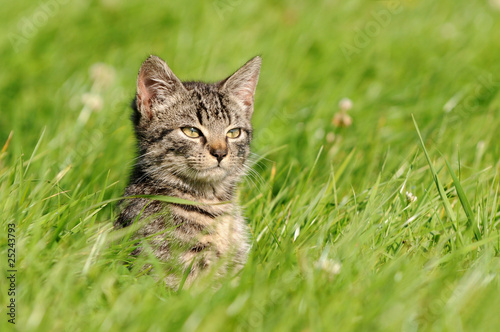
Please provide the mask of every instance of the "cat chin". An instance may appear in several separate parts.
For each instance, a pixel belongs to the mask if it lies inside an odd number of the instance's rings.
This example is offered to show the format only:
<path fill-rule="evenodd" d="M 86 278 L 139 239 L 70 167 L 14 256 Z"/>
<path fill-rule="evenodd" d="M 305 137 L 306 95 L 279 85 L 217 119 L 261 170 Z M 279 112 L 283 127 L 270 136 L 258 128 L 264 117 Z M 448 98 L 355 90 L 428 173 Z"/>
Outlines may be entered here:
<path fill-rule="evenodd" d="M 223 180 L 227 177 L 228 173 L 229 172 L 225 169 L 221 167 L 215 166 L 216 167 L 207 168 L 209 169 L 198 170 L 196 176 L 197 180 L 204 182 L 210 183 L 214 183 L 219 182 Z"/>

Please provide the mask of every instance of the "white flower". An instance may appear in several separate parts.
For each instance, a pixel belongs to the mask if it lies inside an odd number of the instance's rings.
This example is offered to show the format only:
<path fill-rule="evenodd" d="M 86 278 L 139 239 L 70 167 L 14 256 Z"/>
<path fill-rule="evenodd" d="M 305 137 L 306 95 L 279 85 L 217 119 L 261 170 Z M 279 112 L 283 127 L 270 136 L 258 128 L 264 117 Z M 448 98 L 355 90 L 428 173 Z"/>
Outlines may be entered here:
<path fill-rule="evenodd" d="M 315 265 L 316 267 L 317 268 L 322 270 L 329 274 L 330 276 L 337 275 L 340 273 L 342 265 L 340 262 L 334 260 L 323 258 L 321 258 L 321 259 L 317 261 Z"/>
<path fill-rule="evenodd" d="M 339 102 L 339 107 L 341 111 L 345 111 L 344 112 L 349 110 L 352 109 L 353 105 L 353 102 L 348 98 L 342 98 Z"/>
<path fill-rule="evenodd" d="M 332 132 L 328 132 L 326 136 L 326 139 L 328 143 L 333 143 L 335 139 L 335 134 Z"/>
<path fill-rule="evenodd" d="M 101 96 L 97 94 L 90 93 L 86 93 L 82 95 L 82 102 L 85 106 L 94 111 L 97 111 L 103 108 L 103 101 Z"/>
<path fill-rule="evenodd" d="M 410 192 L 406 191 L 406 198 L 408 202 L 408 203 L 412 203 L 416 201 L 417 200 L 417 196 L 414 195 Z"/>
<path fill-rule="evenodd" d="M 114 68 L 110 66 L 103 63 L 94 63 L 90 68 L 90 76 L 92 80 L 99 87 L 105 88 L 112 85 L 116 76 Z"/>
<path fill-rule="evenodd" d="M 333 125 L 334 125 L 337 127 L 348 127 L 352 125 L 352 118 L 347 114 L 343 111 L 339 111 L 339 112 L 335 114 L 332 120 Z"/>

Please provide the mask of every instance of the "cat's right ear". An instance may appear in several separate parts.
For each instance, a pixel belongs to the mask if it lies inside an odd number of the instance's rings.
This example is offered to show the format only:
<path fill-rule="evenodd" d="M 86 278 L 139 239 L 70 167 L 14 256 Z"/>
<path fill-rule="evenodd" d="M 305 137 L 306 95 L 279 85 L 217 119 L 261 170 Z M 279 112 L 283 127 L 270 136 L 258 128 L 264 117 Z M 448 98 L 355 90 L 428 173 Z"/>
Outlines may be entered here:
<path fill-rule="evenodd" d="M 168 66 L 165 61 L 158 57 L 153 55 L 151 55 L 142 65 L 139 72 L 137 82 L 137 93 L 136 97 L 137 109 L 140 111 L 141 115 L 151 119 L 153 115 L 155 103 L 164 103 L 174 99 L 180 93 L 186 90 L 182 83 Z"/>
<path fill-rule="evenodd" d="M 259 55 L 250 60 L 233 74 L 229 77 L 219 83 L 223 90 L 227 92 L 234 97 L 237 102 L 242 106 L 242 107 L 250 118 L 253 112 L 254 97 L 260 71 L 262 61 Z"/>

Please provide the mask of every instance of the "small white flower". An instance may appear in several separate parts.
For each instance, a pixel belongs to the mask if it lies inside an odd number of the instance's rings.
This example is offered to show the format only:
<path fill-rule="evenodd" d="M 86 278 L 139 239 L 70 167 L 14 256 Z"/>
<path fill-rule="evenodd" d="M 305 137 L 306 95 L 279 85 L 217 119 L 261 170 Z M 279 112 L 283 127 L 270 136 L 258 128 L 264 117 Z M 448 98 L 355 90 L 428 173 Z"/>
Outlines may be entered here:
<path fill-rule="evenodd" d="M 343 265 L 339 262 L 334 260 L 323 258 L 321 258 L 321 259 L 317 261 L 315 265 L 316 267 L 317 268 L 322 270 L 329 274 L 330 276 L 337 275 L 340 273 L 342 266 Z"/>
<path fill-rule="evenodd" d="M 352 119 L 349 115 L 344 112 L 346 111 L 338 111 L 334 116 L 332 120 L 332 123 L 337 127 L 348 127 L 352 125 Z"/>
<path fill-rule="evenodd" d="M 344 112 L 349 110 L 352 109 L 353 105 L 353 102 L 348 98 L 342 98 L 339 102 L 339 107 L 341 111 L 345 111 Z"/>
<path fill-rule="evenodd" d="M 90 76 L 94 83 L 100 87 L 105 88 L 112 85 L 115 79 L 116 74 L 115 73 L 115 69 L 112 67 L 103 63 L 94 63 L 90 68 Z"/>
<path fill-rule="evenodd" d="M 101 96 L 97 94 L 90 93 L 86 93 L 82 95 L 82 103 L 90 109 L 96 111 L 102 109 L 103 105 L 103 101 Z"/>
<path fill-rule="evenodd" d="M 417 200 L 417 196 L 414 195 L 410 192 L 406 191 L 406 198 L 408 202 L 408 203 L 412 203 L 416 201 Z"/>

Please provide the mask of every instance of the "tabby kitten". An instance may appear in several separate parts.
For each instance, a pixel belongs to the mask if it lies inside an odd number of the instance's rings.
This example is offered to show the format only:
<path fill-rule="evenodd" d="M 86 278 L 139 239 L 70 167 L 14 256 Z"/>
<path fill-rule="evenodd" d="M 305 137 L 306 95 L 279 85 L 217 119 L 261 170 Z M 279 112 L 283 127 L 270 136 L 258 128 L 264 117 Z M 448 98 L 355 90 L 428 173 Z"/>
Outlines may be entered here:
<path fill-rule="evenodd" d="M 134 111 L 132 118 L 138 144 L 139 156 L 124 195 L 160 195 L 171 196 L 200 203 L 196 205 L 176 204 L 142 198 L 124 200 L 121 204 L 122 210 L 114 225 L 118 228 L 126 227 L 137 221 L 143 223 L 135 234 L 140 244 L 133 254 L 149 250 L 160 260 L 167 264 L 169 273 L 165 280 L 168 286 L 176 289 L 185 276 L 188 285 L 199 275 L 213 266 L 217 275 L 224 275 L 229 268 L 240 269 L 246 261 L 250 246 L 247 227 L 235 199 L 235 191 L 238 183 L 245 172 L 252 132 L 251 117 L 253 112 L 254 96 L 261 65 L 261 57 L 253 58 L 231 76 L 217 83 L 181 82 L 163 60 L 151 55 L 141 66 L 137 81 L 137 92 L 132 106 Z"/>

